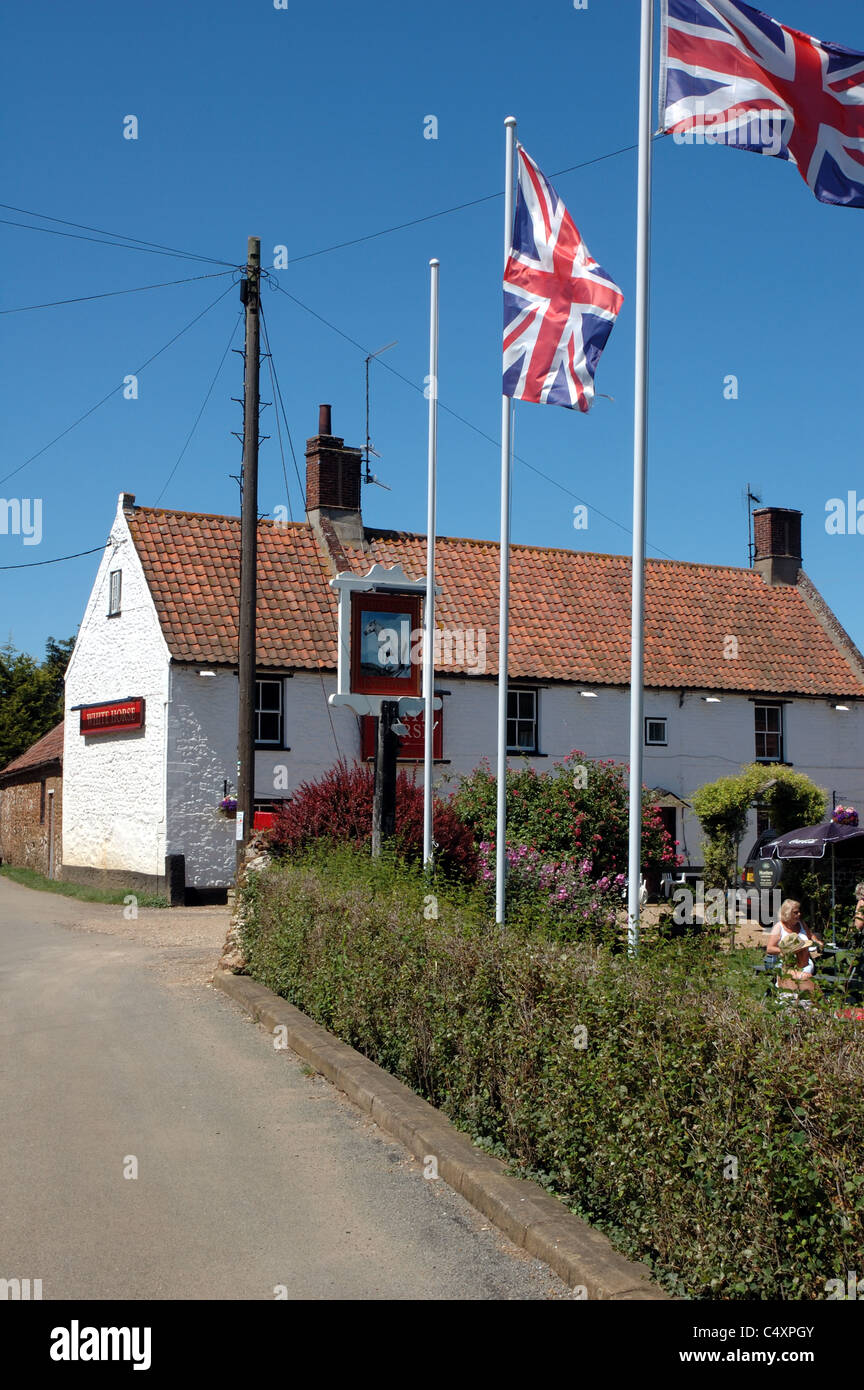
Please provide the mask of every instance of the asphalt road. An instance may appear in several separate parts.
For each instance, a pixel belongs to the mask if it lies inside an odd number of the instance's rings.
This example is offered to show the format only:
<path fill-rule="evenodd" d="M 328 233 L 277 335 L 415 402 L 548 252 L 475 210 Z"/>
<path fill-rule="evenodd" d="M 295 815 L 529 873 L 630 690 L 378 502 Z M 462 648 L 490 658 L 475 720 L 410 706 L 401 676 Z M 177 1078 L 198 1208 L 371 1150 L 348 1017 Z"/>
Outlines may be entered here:
<path fill-rule="evenodd" d="M 517 1250 L 441 1181 L 426 1180 L 418 1163 L 292 1053 L 273 1050 L 272 1039 L 208 983 L 227 927 L 226 910 L 142 911 L 137 921 L 124 921 L 121 908 L 87 904 L 25 889 L 0 877 L 0 1278 L 42 1279 L 42 1299 L 135 1299 L 524 1300 L 569 1298 L 569 1290 L 545 1266 Z"/>

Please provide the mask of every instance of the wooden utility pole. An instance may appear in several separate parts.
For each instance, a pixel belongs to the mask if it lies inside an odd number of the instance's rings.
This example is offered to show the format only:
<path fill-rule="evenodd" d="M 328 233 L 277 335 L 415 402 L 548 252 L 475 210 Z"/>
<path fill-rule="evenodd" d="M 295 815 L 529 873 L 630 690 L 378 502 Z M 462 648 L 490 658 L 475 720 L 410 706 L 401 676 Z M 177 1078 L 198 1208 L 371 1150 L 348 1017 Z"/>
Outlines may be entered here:
<path fill-rule="evenodd" d="M 239 631 L 238 654 L 239 697 L 237 814 L 242 816 L 242 835 L 237 844 L 238 868 L 253 827 L 255 763 L 257 560 L 260 331 L 259 305 L 260 293 L 260 238 L 249 236 L 246 276 L 241 283 L 241 298 L 245 306 L 245 349 L 244 428 L 242 479 Z"/>
<path fill-rule="evenodd" d="M 395 832 L 397 762 L 399 736 L 392 727 L 399 721 L 399 707 L 396 701 L 382 700 L 377 732 L 373 802 L 372 843 L 372 857 L 379 857 L 385 841 L 392 838 Z"/>

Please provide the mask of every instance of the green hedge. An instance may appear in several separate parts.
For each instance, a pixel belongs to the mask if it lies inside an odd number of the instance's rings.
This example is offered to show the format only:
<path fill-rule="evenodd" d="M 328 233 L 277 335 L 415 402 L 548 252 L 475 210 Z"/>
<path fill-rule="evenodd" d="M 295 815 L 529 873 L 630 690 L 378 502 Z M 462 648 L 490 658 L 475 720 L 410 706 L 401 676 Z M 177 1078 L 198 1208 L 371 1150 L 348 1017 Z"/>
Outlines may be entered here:
<path fill-rule="evenodd" d="M 723 959 L 705 940 L 657 943 L 635 962 L 598 946 L 562 944 L 522 930 L 498 931 L 486 921 L 475 897 L 440 895 L 435 920 L 422 876 L 346 853 L 325 852 L 250 879 L 244 940 L 249 972 L 420 1093 L 518 1171 L 538 1179 L 609 1236 L 624 1253 L 647 1261 L 666 1288 L 685 1298 L 824 1299 L 826 1281 L 861 1268 L 864 1230 L 864 1028 L 835 1020 L 829 1011 L 771 1007 L 745 989 L 746 962 Z"/>

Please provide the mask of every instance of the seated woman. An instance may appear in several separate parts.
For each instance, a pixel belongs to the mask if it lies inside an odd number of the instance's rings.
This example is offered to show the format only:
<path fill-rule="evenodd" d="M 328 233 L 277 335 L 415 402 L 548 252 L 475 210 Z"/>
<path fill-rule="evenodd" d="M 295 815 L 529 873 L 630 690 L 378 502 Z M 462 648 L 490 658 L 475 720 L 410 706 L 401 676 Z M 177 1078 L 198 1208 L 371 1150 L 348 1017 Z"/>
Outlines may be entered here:
<path fill-rule="evenodd" d="M 778 920 L 772 929 L 766 948 L 766 964 L 773 966 L 779 963 L 782 969 L 777 984 L 779 989 L 800 994 L 811 994 L 816 988 L 814 973 L 815 959 L 823 943 L 801 919 L 801 907 L 799 902 L 787 898 L 781 905 Z M 795 938 L 800 942 L 800 948 L 795 949 Z"/>

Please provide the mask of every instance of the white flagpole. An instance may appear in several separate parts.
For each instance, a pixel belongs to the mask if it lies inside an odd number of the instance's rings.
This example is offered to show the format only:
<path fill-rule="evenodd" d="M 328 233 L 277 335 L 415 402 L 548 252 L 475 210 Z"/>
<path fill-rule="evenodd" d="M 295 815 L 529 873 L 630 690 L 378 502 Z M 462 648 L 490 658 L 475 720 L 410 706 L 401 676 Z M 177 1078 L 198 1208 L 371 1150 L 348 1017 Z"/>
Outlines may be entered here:
<path fill-rule="evenodd" d="M 636 337 L 635 374 L 634 459 L 632 591 L 628 884 L 628 950 L 635 955 L 639 944 L 642 833 L 644 626 L 646 473 L 648 378 L 650 242 L 652 154 L 652 85 L 654 29 L 654 0 L 642 0 L 641 15 L 637 239 Z"/>
<path fill-rule="evenodd" d="M 427 513 L 427 555 L 423 684 L 425 703 L 424 780 L 424 865 L 431 865 L 433 857 L 433 797 L 432 786 L 434 737 L 434 647 L 435 625 L 435 552 L 436 530 L 437 452 L 438 380 L 438 321 L 439 261 L 433 258 L 430 262 L 430 326 Z"/>
<path fill-rule="evenodd" d="M 500 555 L 498 732 L 497 767 L 496 866 L 496 924 L 504 925 L 506 906 L 506 784 L 507 762 L 507 710 L 509 631 L 510 513 L 512 400 L 502 393 Z M 509 258 L 512 242 L 514 169 L 517 121 L 515 117 L 509 116 L 505 119 L 506 136 L 504 265 Z"/>

